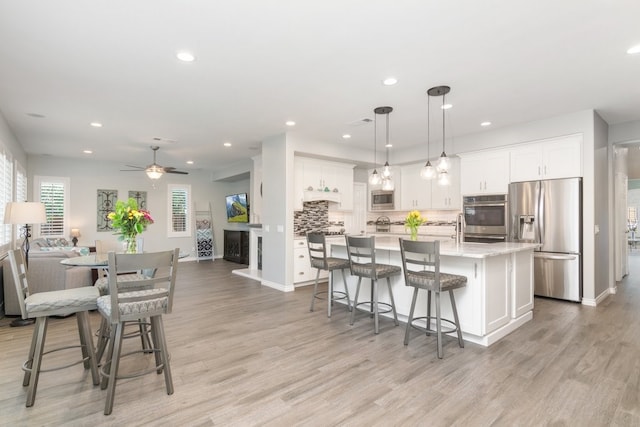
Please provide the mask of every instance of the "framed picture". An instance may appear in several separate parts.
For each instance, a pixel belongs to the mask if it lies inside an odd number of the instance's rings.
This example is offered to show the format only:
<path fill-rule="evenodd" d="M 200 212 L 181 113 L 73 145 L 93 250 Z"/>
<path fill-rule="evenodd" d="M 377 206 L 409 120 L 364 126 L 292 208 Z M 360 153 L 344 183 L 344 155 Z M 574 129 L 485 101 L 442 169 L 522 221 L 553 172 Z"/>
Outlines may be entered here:
<path fill-rule="evenodd" d="M 147 193 L 146 191 L 142 191 L 130 190 L 128 193 L 128 198 L 133 198 L 137 203 L 139 209 L 142 209 L 147 210 Z"/>

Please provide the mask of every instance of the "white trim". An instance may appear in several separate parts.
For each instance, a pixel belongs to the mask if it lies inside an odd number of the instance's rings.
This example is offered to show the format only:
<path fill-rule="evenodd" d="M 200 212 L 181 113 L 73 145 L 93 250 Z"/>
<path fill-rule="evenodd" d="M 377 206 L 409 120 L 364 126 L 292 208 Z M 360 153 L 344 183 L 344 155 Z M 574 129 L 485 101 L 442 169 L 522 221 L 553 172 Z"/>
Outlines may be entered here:
<path fill-rule="evenodd" d="M 182 237 L 192 237 L 192 228 L 194 211 L 192 208 L 193 204 L 192 202 L 191 185 L 187 184 L 167 184 L 167 238 Z M 181 190 L 186 192 L 186 201 L 187 209 L 186 216 L 185 231 L 181 232 L 173 231 L 172 226 L 173 222 L 172 209 L 172 202 L 173 198 L 172 195 L 174 190 Z"/>
<path fill-rule="evenodd" d="M 64 211 L 63 216 L 63 227 L 62 234 L 58 235 L 48 235 L 47 238 L 67 238 L 70 233 L 69 221 L 70 209 L 70 177 L 41 176 L 34 175 L 33 186 L 34 201 L 41 201 L 40 196 L 40 190 L 42 182 L 61 183 L 64 187 L 64 198 L 63 207 Z M 33 237 L 36 238 L 41 236 L 39 224 L 34 224 L 33 229 Z"/>
<path fill-rule="evenodd" d="M 588 298 L 584 298 L 582 299 L 582 303 L 583 305 L 595 307 L 596 306 L 606 299 L 610 294 L 615 294 L 617 291 L 615 287 L 613 288 L 608 288 L 606 289 L 594 299 Z"/>

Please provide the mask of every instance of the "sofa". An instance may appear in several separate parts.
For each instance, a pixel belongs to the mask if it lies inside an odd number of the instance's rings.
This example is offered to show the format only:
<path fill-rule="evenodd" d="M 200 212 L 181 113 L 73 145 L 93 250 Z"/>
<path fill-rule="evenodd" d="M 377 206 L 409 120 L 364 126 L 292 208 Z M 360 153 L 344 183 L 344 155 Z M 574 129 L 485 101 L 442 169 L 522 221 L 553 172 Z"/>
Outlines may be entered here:
<path fill-rule="evenodd" d="M 60 260 L 80 255 L 76 252 L 65 247 L 47 247 L 36 244 L 31 246 L 27 275 L 30 291 L 34 293 L 75 288 L 93 285 L 92 269 L 88 267 L 73 267 L 60 264 Z M 10 264 L 7 257 L 2 264 L 5 307 L 5 315 L 21 315 Z"/>

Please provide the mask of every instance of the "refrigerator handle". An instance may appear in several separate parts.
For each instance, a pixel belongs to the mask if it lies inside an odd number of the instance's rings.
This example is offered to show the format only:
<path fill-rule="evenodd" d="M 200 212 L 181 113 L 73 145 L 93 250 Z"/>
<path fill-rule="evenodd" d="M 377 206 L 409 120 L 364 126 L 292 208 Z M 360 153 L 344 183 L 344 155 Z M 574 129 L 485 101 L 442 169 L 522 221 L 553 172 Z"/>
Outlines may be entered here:
<path fill-rule="evenodd" d="M 537 185 L 539 186 L 537 193 L 538 198 L 537 203 L 536 216 L 537 214 L 536 234 L 537 232 L 536 241 L 538 243 L 545 244 L 542 241 L 542 228 L 545 222 L 544 213 L 545 195 L 544 186 L 542 182 L 538 181 Z"/>

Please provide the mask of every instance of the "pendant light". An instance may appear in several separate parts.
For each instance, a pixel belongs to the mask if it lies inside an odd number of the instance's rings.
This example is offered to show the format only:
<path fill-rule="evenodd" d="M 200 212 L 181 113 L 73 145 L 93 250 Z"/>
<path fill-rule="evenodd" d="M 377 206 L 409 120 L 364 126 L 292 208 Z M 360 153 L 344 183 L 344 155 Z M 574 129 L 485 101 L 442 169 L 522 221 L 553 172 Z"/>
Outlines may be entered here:
<path fill-rule="evenodd" d="M 369 177 L 369 184 L 376 186 L 382 182 L 382 179 L 378 173 L 376 167 L 377 169 L 377 116 L 374 115 L 374 169 L 372 173 Z"/>
<path fill-rule="evenodd" d="M 444 109 L 445 101 L 445 97 L 450 91 L 450 86 L 438 86 L 432 88 L 428 90 L 428 95 L 433 96 L 442 96 L 442 131 L 442 141 L 443 147 L 441 155 L 439 159 L 436 167 L 439 174 L 444 172 L 448 172 L 450 165 L 450 160 L 447 156 L 445 150 L 445 107 Z"/>
<path fill-rule="evenodd" d="M 390 168 L 388 160 L 389 156 L 389 148 L 391 145 L 389 139 L 389 114 L 393 111 L 393 107 L 385 106 L 383 107 L 378 107 L 373 111 L 377 115 L 382 114 L 386 115 L 386 125 L 385 127 L 386 141 L 385 145 L 386 149 L 386 159 L 385 164 L 383 168 L 382 175 L 382 189 L 388 191 L 393 190 L 395 186 L 392 178 L 392 174 Z"/>
<path fill-rule="evenodd" d="M 427 111 L 428 111 L 427 118 L 427 161 L 420 171 L 420 175 L 422 179 L 426 180 L 430 180 L 434 178 L 436 174 L 436 170 L 432 165 L 430 161 L 430 100 L 430 96 L 428 96 L 428 100 Z"/>

